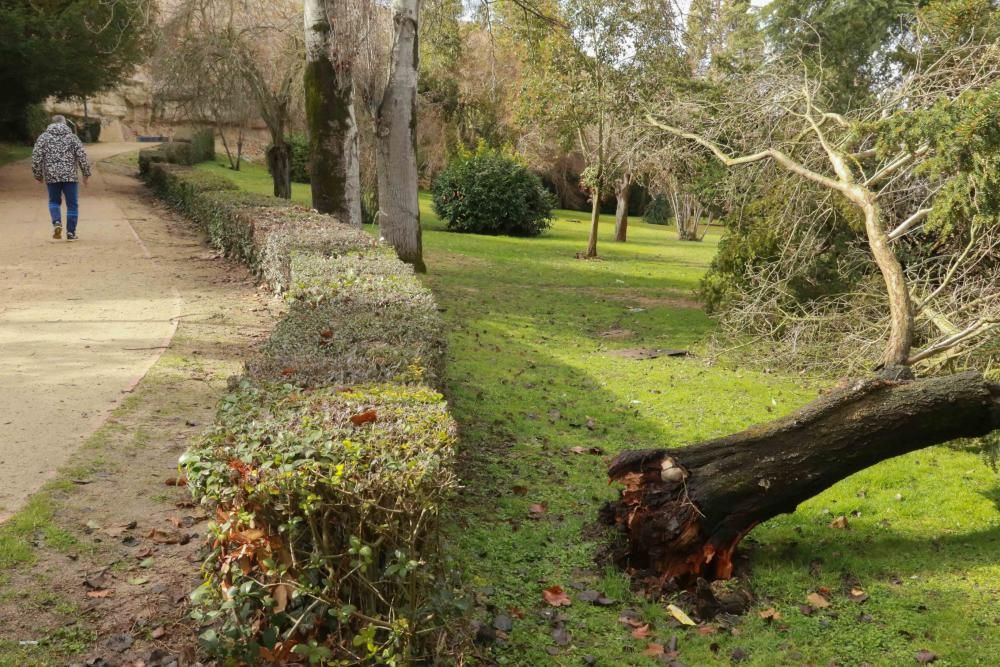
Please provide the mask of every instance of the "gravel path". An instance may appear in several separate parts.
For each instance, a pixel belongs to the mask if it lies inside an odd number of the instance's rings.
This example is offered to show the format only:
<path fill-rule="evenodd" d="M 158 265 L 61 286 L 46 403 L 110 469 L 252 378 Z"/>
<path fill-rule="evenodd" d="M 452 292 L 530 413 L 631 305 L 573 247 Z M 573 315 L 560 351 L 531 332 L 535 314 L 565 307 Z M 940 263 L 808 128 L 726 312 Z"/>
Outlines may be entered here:
<path fill-rule="evenodd" d="M 0 168 L 0 521 L 6 519 L 66 461 L 82 441 L 92 434 L 151 367 L 174 334 L 182 302 L 166 265 L 151 255 L 141 237 L 143 210 L 108 184 L 111 177 L 96 170 L 88 188 L 81 187 L 79 241 L 52 240 L 44 187 L 32 179 L 29 165 L 23 161 Z M 136 144 L 102 144 L 87 147 L 92 162 L 138 148 Z"/>

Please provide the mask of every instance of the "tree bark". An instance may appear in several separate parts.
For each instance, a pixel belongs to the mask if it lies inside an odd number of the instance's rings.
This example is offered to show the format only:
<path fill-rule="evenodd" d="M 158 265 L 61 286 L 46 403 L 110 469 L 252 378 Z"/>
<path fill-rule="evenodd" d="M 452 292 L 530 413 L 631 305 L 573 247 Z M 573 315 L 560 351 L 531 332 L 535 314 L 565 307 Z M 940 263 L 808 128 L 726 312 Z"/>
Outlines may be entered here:
<path fill-rule="evenodd" d="M 266 154 L 267 164 L 273 183 L 273 192 L 275 197 L 291 199 L 291 179 L 290 175 L 291 165 L 291 157 L 289 145 L 282 140 L 275 140 L 268 149 Z"/>
<path fill-rule="evenodd" d="M 334 62 L 334 53 L 341 49 L 334 43 L 325 0 L 304 0 L 304 12 L 306 63 L 304 78 L 305 100 L 310 149 L 309 167 L 313 208 L 320 212 L 332 214 L 347 224 L 360 227 L 362 223 L 357 123 L 355 118 L 352 55 L 343 55 Z"/>
<path fill-rule="evenodd" d="M 591 189 L 592 197 L 591 227 L 589 237 L 587 250 L 585 256 L 587 259 L 597 257 L 597 243 L 599 227 L 600 205 L 601 192 L 599 187 L 596 186 Z"/>
<path fill-rule="evenodd" d="M 801 503 L 850 475 L 886 459 L 958 438 L 982 436 L 1000 427 L 1000 385 L 987 383 L 978 373 L 972 373 L 903 382 L 873 379 L 845 383 L 788 417 L 732 435 L 685 448 L 629 451 L 619 454 L 609 465 L 609 478 L 625 485 L 619 500 L 604 508 L 603 519 L 619 527 L 628 537 L 627 551 L 621 555 L 622 564 L 641 570 L 651 570 L 689 585 L 699 577 L 714 579 L 731 577 L 733 552 L 743 537 L 756 525 L 779 514 L 792 512 Z"/>
<path fill-rule="evenodd" d="M 863 187 L 853 185 L 846 192 L 847 197 L 861 209 L 864 215 L 867 240 L 874 259 L 883 277 L 886 286 L 890 312 L 890 333 L 882 360 L 883 364 L 888 367 L 908 365 L 913 342 L 913 309 L 909 290 L 901 263 L 889 244 L 888 234 L 885 229 L 875 194 Z"/>
<path fill-rule="evenodd" d="M 627 242 L 627 237 L 629 201 L 629 197 L 631 186 L 631 174 L 626 171 L 618 182 L 616 214 L 615 233 L 615 241 L 620 242 Z"/>
<path fill-rule="evenodd" d="M 378 221 L 381 236 L 394 247 L 400 259 L 412 265 L 419 272 L 427 271 L 423 260 L 418 195 L 418 177 L 416 155 L 416 102 L 418 75 L 418 25 L 420 4 L 419 0 L 393 0 L 394 36 L 390 59 L 389 77 L 378 112 L 377 125 L 377 159 L 379 208 Z"/>

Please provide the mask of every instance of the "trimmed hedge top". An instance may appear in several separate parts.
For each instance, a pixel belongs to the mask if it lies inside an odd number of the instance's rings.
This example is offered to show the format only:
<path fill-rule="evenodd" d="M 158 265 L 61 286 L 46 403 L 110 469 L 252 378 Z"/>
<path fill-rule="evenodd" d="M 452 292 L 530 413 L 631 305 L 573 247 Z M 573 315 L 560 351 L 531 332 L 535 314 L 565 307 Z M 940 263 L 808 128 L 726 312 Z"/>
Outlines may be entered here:
<path fill-rule="evenodd" d="M 259 356 L 247 364 L 250 377 L 263 381 L 283 380 L 307 386 L 388 381 L 403 383 L 436 383 L 440 379 L 445 343 L 443 328 L 433 297 L 417 280 L 410 269 L 393 257 L 373 252 L 326 258 L 316 254 L 294 254 L 292 258 L 293 287 L 289 294 L 290 306 L 288 315 L 280 322 Z"/>

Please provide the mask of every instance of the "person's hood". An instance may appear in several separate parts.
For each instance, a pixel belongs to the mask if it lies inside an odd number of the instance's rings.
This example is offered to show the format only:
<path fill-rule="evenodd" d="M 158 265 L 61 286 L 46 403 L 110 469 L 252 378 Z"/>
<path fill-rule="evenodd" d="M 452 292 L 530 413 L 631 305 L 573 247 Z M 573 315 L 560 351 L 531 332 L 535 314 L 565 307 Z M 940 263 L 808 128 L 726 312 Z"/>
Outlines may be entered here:
<path fill-rule="evenodd" d="M 67 124 L 63 123 L 52 123 L 47 127 L 46 132 L 51 135 L 68 135 L 73 133 L 71 129 Z"/>

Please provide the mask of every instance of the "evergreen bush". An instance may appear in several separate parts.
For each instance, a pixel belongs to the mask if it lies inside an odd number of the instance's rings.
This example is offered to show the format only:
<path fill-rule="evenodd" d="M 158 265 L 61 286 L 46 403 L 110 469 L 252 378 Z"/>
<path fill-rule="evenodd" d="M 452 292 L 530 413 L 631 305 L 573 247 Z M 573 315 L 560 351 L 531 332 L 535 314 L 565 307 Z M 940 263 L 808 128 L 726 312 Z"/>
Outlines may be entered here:
<path fill-rule="evenodd" d="M 512 154 L 481 145 L 474 153 L 463 153 L 450 163 L 435 179 L 432 188 L 434 211 L 447 222 L 448 230 L 488 235 L 537 236 L 550 226 L 551 211 L 555 204 L 555 197 L 545 189 L 540 179 Z"/>
<path fill-rule="evenodd" d="M 671 224 L 671 214 L 670 205 L 666 197 L 662 195 L 656 195 L 648 204 L 643 214 L 644 221 L 649 224 L 656 225 L 667 225 Z"/>

